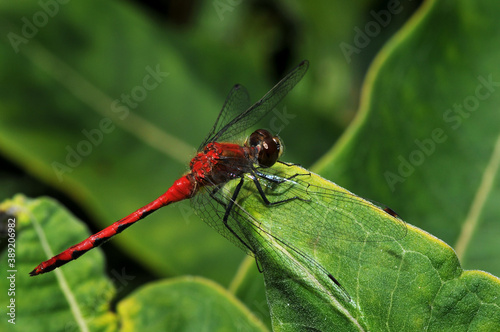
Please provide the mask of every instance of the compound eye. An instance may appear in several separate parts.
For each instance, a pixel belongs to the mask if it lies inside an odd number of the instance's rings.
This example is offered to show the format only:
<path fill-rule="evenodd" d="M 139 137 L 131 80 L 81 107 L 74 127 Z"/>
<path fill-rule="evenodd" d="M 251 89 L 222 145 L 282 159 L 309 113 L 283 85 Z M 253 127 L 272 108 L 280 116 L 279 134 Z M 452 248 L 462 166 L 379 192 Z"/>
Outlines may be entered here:
<path fill-rule="evenodd" d="M 275 164 L 281 155 L 283 151 L 281 143 L 279 137 L 267 137 L 261 144 L 261 148 L 259 152 L 258 159 L 259 165 L 266 167 L 270 167 Z"/>
<path fill-rule="evenodd" d="M 261 129 L 255 131 L 245 140 L 244 145 L 248 147 L 256 147 L 258 146 L 265 140 L 272 137 L 270 133 L 267 130 Z"/>
<path fill-rule="evenodd" d="M 255 148 L 257 148 L 258 152 L 257 159 L 258 164 L 263 167 L 270 167 L 275 164 L 283 152 L 283 147 L 280 140 L 277 136 L 273 137 L 268 131 L 263 129 L 259 129 L 250 135 L 250 137 L 245 141 L 245 146 Z"/>

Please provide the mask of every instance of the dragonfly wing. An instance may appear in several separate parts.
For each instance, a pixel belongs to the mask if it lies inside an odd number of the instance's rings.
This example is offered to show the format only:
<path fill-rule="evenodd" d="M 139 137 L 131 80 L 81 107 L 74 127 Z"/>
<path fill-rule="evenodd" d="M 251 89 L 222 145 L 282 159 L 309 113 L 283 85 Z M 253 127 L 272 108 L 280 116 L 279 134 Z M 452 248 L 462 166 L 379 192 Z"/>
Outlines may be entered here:
<path fill-rule="evenodd" d="M 313 236 L 319 241 L 334 241 L 339 240 L 361 242 L 375 242 L 394 241 L 404 238 L 407 232 L 407 224 L 390 210 L 386 210 L 317 175 L 297 166 L 281 166 L 263 169 L 261 173 L 264 177 L 259 177 L 259 181 L 270 202 L 281 201 L 288 198 L 299 197 L 300 199 L 269 207 L 262 203 L 263 207 L 272 210 L 273 225 L 283 224 L 275 230 L 285 229 L 297 234 L 302 233 Z M 285 167 L 293 167 L 294 176 L 290 174 Z M 299 218 L 308 219 L 307 223 L 297 222 Z M 293 216 L 295 222 L 291 222 L 289 216 Z"/>
<path fill-rule="evenodd" d="M 240 84 L 236 84 L 231 90 L 227 97 L 214 125 L 203 142 L 199 147 L 198 151 L 202 150 L 209 142 L 213 142 L 217 138 L 216 134 L 222 130 L 227 124 L 232 119 L 246 110 L 250 107 L 250 99 L 249 94 L 246 88 Z"/>
<path fill-rule="evenodd" d="M 404 238 L 407 232 L 407 224 L 395 215 L 372 203 L 296 165 L 292 176 L 288 170 L 283 171 L 287 166 L 280 165 L 280 168 L 258 168 L 258 180 L 268 200 L 272 202 L 278 202 L 292 198 L 293 200 L 273 206 L 267 206 L 260 196 L 250 175 L 246 176 L 244 184 L 228 217 L 228 225 L 246 244 L 242 244 L 223 223 L 228 201 L 232 199 L 235 186 L 241 179 L 235 179 L 223 185 L 205 187 L 191 200 L 198 216 L 222 235 L 247 252 L 247 246 L 253 247 L 247 239 L 252 236 L 248 232 L 254 230 L 265 233 L 292 248 L 299 247 L 302 238 L 314 239 L 315 246 L 324 247 L 331 247 L 330 243 L 337 241 L 370 242 L 385 242 L 396 241 Z M 319 178 L 327 183 L 328 187 L 318 185 L 314 182 Z M 253 253 L 259 248 L 252 248 Z M 300 249 L 292 249 L 299 253 Z"/>
<path fill-rule="evenodd" d="M 216 123 L 217 128 L 214 127 L 213 131 L 208 139 L 205 143 L 213 141 L 230 141 L 232 137 L 238 136 L 257 123 L 273 109 L 295 86 L 302 78 L 305 74 L 309 65 L 308 61 L 304 60 L 279 82 L 263 97 L 253 105 L 237 115 L 237 116 L 227 123 L 218 119 Z M 224 113 L 223 117 L 225 121 L 230 112 L 224 112 L 224 106 L 218 118 Z M 231 92 L 227 99 L 228 101 L 233 97 Z M 218 127 L 221 129 L 217 131 Z"/>
<path fill-rule="evenodd" d="M 215 187 L 203 187 L 198 194 L 190 200 L 195 212 L 203 221 L 215 230 L 249 255 L 253 256 L 253 252 L 233 234 L 223 222 L 224 217 L 226 212 L 227 206 L 232 197 L 233 192 L 230 190 L 235 188 L 227 184 L 226 184 Z M 228 224 L 236 233 L 239 237 L 243 239 L 241 232 L 240 233 L 241 228 L 236 225 L 237 222 L 247 222 L 249 219 L 240 213 L 245 212 L 239 209 L 232 209 L 231 213 L 228 217 Z M 231 181 L 237 182 L 241 179 L 236 179 Z M 253 219 L 249 220 L 253 222 Z"/>

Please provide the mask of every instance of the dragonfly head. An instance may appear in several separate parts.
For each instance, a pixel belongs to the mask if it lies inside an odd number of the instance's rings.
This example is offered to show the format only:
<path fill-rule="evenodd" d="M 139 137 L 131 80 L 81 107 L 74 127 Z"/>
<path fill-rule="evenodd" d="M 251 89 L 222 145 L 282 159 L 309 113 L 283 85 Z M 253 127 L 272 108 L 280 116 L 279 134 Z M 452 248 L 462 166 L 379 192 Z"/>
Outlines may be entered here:
<path fill-rule="evenodd" d="M 257 161 L 260 166 L 265 167 L 270 167 L 276 163 L 276 162 L 281 156 L 283 152 L 284 148 L 283 144 L 278 136 L 272 136 L 268 131 L 263 129 L 259 129 L 254 132 L 246 139 L 245 144 L 246 147 L 255 148 L 257 153 Z"/>

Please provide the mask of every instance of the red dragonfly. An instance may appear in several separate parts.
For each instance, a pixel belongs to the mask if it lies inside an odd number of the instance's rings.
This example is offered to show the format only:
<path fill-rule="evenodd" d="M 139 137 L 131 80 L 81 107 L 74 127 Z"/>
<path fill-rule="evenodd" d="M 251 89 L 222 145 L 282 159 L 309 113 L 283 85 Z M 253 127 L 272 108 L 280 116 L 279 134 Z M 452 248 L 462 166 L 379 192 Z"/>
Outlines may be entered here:
<path fill-rule="evenodd" d="M 311 173 L 287 176 L 272 168 L 283 152 L 283 145 L 279 138 L 262 129 L 253 132 L 242 145 L 228 142 L 235 141 L 249 128 L 255 125 L 275 107 L 294 87 L 306 73 L 309 63 L 305 59 L 279 82 L 263 97 L 251 107 L 247 90 L 242 85 L 235 85 L 229 94 L 212 129 L 198 150 L 197 155 L 190 161 L 190 171 L 179 179 L 162 195 L 150 203 L 81 242 L 40 264 L 29 275 L 34 276 L 51 271 L 79 257 L 88 251 L 102 244 L 114 236 L 161 207 L 186 199 L 191 199 L 197 213 L 206 222 L 224 236 L 249 253 L 255 255 L 260 248 L 255 248 L 244 239 L 245 235 L 237 226 L 245 222 L 269 235 L 321 270 L 336 284 L 342 288 L 337 280 L 319 263 L 297 248 L 266 229 L 236 202 L 244 183 L 245 177 L 251 179 L 266 207 L 289 202 L 291 215 L 300 215 L 309 212 L 312 219 L 325 217 L 323 213 L 314 214 L 315 207 L 326 207 L 335 217 L 322 225 L 322 241 L 330 241 L 334 239 L 366 241 L 365 233 L 360 234 L 360 226 L 381 234 L 380 241 L 387 241 L 387 237 L 400 238 L 406 234 L 406 225 L 390 208 L 381 208 L 348 192 L 316 187 L 297 178 L 301 176 L 310 176 Z M 284 187 L 291 186 L 279 201 L 271 202 L 265 192 L 280 185 Z M 379 209 L 385 212 L 396 223 L 388 223 L 381 217 L 376 216 L 369 220 L 365 215 L 367 210 Z M 229 181 L 240 180 L 231 192 L 225 186 Z M 308 233 L 299 225 L 287 225 L 294 231 Z M 276 190 L 273 195 L 277 194 L 280 190 Z"/>
<path fill-rule="evenodd" d="M 196 156 L 190 161 L 190 171 L 179 179 L 163 194 L 155 200 L 83 241 L 67 249 L 61 253 L 38 265 L 29 275 L 34 276 L 51 271 L 81 256 L 90 250 L 99 246 L 114 236 L 158 209 L 172 203 L 191 198 L 197 194 L 203 187 L 214 187 L 211 195 L 213 199 L 219 200 L 216 196 L 217 189 L 229 181 L 238 178 L 242 179 L 245 173 L 253 173 L 256 166 L 267 168 L 274 165 L 283 152 L 282 144 L 279 138 L 262 129 L 256 131 L 246 140 L 244 145 L 225 142 L 235 138 L 254 125 L 272 110 L 302 78 L 308 69 L 308 61 L 304 60 L 275 86 L 261 99 L 250 107 L 249 94 L 243 86 L 238 84 L 233 87 L 226 100 L 219 114 L 215 124 L 199 148 Z M 219 203 L 225 205 L 226 212 L 223 221 L 228 230 L 246 247 L 251 250 L 232 228 L 227 223 L 235 198 L 241 188 L 242 183 L 234 194 L 229 204 Z M 199 204 L 199 212 L 204 215 L 203 204 Z M 266 196 L 262 195 L 265 203 L 271 205 Z M 216 222 L 211 220 L 205 220 L 213 226 Z M 257 180 L 258 191 L 263 192 Z"/>

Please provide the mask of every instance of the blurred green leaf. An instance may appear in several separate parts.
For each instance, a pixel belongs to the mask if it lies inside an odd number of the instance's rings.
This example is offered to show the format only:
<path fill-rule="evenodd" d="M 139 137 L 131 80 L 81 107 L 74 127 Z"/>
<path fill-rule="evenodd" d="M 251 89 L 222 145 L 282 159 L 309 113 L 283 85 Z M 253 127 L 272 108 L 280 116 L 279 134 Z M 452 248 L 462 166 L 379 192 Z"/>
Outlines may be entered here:
<path fill-rule="evenodd" d="M 408 226 L 408 233 L 400 221 L 381 209 L 301 167 L 281 165 L 272 167 L 271 173 L 289 181 L 279 184 L 260 178 L 268 199 L 272 202 L 298 197 L 300 201 L 285 202 L 271 208 L 264 204 L 252 180 L 248 177 L 237 200 L 238 206 L 250 213 L 239 210 L 233 212 L 239 222 L 229 222 L 229 226 L 252 248 L 262 266 L 274 330 L 295 331 L 311 330 L 374 331 L 386 329 L 401 331 L 440 330 L 455 331 L 467 329 L 480 331 L 500 329 L 500 306 L 500 279 L 481 271 L 463 271 L 453 250 L 448 245 L 416 227 Z M 329 277 L 330 272 L 346 291 L 341 289 Z M 235 179 L 229 186 L 234 186 Z"/>
<path fill-rule="evenodd" d="M 118 315 L 122 318 L 122 331 L 220 331 L 267 331 L 260 321 L 256 319 L 254 315 L 222 287 L 206 279 L 197 277 L 183 277 L 155 283 L 150 283 L 119 303 L 118 308 Z"/>
<path fill-rule="evenodd" d="M 88 230 L 65 209 L 52 200 L 45 198 L 32 200 L 18 194 L 12 200 L 8 200 L 0 204 L 0 211 L 7 214 L 9 219 L 1 221 L 3 225 L 14 222 L 16 231 L 15 242 L 15 266 L 8 266 L 17 272 L 7 273 L 15 279 L 0 278 L 0 286 L 7 291 L 13 281 L 14 294 L 2 297 L 1 304 L 4 309 L 10 304 L 11 299 L 15 299 L 15 325 L 8 322 L 5 315 L 0 323 L 3 330 L 10 330 L 13 326 L 22 331 L 65 331 L 78 329 L 82 331 L 102 331 L 117 330 L 117 320 L 115 314 L 110 311 L 109 304 L 116 292 L 111 280 L 104 273 L 104 259 L 100 250 L 94 250 L 80 259 L 77 264 L 70 264 L 67 269 L 60 269 L 42 277 L 30 277 L 28 273 L 41 262 L 89 235 Z M 0 256 L 2 266 L 6 267 L 8 251 L 4 249 Z"/>

